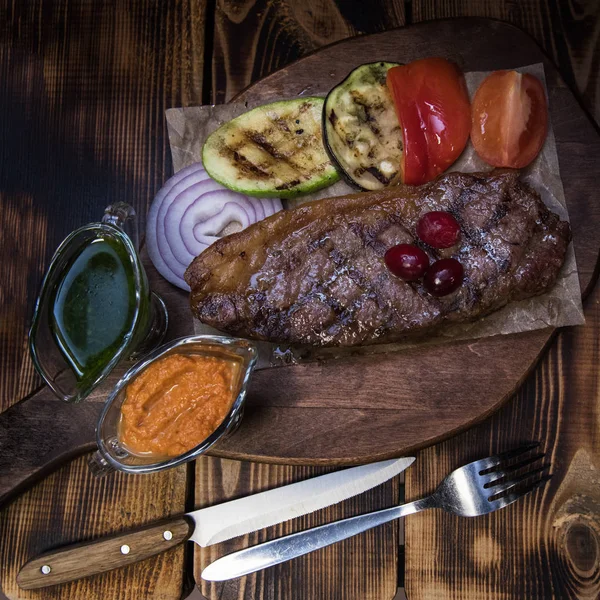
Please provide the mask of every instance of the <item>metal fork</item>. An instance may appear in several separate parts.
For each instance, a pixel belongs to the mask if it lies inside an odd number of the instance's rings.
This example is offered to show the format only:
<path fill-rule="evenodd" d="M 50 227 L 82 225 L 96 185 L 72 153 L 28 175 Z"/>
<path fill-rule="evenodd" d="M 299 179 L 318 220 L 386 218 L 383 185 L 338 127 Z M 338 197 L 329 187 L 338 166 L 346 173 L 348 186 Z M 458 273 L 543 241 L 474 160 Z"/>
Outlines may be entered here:
<path fill-rule="evenodd" d="M 468 517 L 483 515 L 505 507 L 542 485 L 552 477 L 543 472 L 551 466 L 547 464 L 523 470 L 542 458 L 544 454 L 525 455 L 537 447 L 539 443 L 533 443 L 523 447 L 470 463 L 455 470 L 444 479 L 432 495 L 410 503 L 349 518 L 296 533 L 248 548 L 222 557 L 211 564 L 201 573 L 204 580 L 221 581 L 242 576 L 292 559 L 348 538 L 389 521 L 430 508 L 439 508 L 456 515 Z"/>

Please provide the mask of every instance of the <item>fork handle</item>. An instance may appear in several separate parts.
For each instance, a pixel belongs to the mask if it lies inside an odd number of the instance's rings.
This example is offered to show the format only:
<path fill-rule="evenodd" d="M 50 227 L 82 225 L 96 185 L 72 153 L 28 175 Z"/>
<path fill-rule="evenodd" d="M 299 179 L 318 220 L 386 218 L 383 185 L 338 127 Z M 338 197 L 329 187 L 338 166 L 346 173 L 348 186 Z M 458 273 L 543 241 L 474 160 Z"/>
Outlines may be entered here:
<path fill-rule="evenodd" d="M 221 581 L 246 575 L 306 554 L 329 545 L 346 539 L 370 529 L 404 516 L 437 506 L 435 499 L 431 496 L 413 502 L 345 519 L 306 530 L 251 547 L 225 556 L 210 564 L 202 573 L 202 578 L 212 581 Z"/>

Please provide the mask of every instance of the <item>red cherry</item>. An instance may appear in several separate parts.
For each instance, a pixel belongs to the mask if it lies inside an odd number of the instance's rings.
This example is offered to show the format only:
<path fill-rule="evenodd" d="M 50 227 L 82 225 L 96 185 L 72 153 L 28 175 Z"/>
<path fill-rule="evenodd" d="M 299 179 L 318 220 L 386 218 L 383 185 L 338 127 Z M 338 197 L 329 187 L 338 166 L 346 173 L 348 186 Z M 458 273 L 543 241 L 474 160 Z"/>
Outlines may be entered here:
<path fill-rule="evenodd" d="M 432 264 L 426 272 L 424 278 L 424 284 L 426 289 L 433 295 L 437 297 L 448 295 L 457 289 L 463 281 L 464 271 L 463 267 L 459 261 L 453 258 L 448 258 L 439 260 Z"/>
<path fill-rule="evenodd" d="M 399 244 L 389 249 L 385 254 L 384 259 L 387 267 L 393 274 L 407 281 L 412 281 L 422 277 L 429 265 L 429 259 L 426 253 L 416 246 L 408 244 Z"/>
<path fill-rule="evenodd" d="M 441 211 L 433 211 L 425 214 L 419 221 L 416 228 L 417 235 L 422 241 L 435 248 L 448 248 L 453 246 L 457 243 L 460 236 L 460 225 L 450 213 Z"/>

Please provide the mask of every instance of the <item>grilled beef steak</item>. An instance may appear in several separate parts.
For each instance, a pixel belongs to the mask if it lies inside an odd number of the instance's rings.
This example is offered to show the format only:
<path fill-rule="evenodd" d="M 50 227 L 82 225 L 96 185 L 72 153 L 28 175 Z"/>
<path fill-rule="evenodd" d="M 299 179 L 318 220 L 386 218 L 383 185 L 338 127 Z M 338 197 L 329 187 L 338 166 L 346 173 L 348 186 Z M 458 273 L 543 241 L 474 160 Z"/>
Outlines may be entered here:
<path fill-rule="evenodd" d="M 554 285 L 570 240 L 570 226 L 547 208 L 534 190 L 519 181 L 517 171 L 497 171 L 490 173 L 450 173 L 420 187 L 401 186 L 314 202 L 280 213 L 214 243 L 191 263 L 184 277 L 192 289 L 191 306 L 200 321 L 233 334 L 261 340 L 329 346 L 347 346 L 394 342 L 412 332 L 431 329 L 445 322 L 471 321 L 498 309 L 509 302 L 544 293 Z M 464 266 L 464 282 L 455 292 L 439 299 L 429 294 L 420 282 L 406 282 L 392 275 L 383 261 L 386 250 L 399 243 L 415 243 L 427 252 L 431 262 L 443 257 L 456 257 Z M 419 242 L 414 229 L 420 217 L 428 211 L 449 211 L 461 225 L 461 237 L 456 247 L 437 251 Z"/>

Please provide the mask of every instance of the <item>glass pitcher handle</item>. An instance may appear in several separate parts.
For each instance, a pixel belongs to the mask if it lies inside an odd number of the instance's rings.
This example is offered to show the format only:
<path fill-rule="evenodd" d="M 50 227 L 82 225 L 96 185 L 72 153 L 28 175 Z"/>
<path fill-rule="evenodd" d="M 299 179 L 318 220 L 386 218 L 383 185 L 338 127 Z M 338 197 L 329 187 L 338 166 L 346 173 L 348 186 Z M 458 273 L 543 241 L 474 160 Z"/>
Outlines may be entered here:
<path fill-rule="evenodd" d="M 97 478 L 106 476 L 106 475 L 116 471 L 101 454 L 98 450 L 88 459 L 88 466 L 93 476 Z"/>
<path fill-rule="evenodd" d="M 104 215 L 102 219 L 102 223 L 109 223 L 119 228 L 125 232 L 132 241 L 136 251 L 139 251 L 139 245 L 138 222 L 135 210 L 132 206 L 124 202 L 117 202 L 105 208 Z"/>

